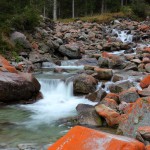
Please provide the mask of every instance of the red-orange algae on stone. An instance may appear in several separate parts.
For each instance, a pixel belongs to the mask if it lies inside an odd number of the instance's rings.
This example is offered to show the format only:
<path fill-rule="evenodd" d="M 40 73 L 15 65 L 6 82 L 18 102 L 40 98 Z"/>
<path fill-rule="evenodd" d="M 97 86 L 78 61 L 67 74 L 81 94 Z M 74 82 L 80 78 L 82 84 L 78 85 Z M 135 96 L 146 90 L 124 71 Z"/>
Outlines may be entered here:
<path fill-rule="evenodd" d="M 150 150 L 150 145 L 147 145 L 145 150 Z"/>
<path fill-rule="evenodd" d="M 66 135 L 58 140 L 58 141 L 48 148 L 48 150 L 145 150 L 145 148 L 144 144 L 136 140 L 130 138 L 111 134 L 98 131 L 84 127 L 79 126 L 75 126 L 77 127 L 72 128 Z"/>
<path fill-rule="evenodd" d="M 147 88 L 150 84 L 150 75 L 149 75 L 145 77 L 140 81 L 140 84 L 141 88 Z"/>
<path fill-rule="evenodd" d="M 99 104 L 101 105 L 97 105 L 95 108 L 97 113 L 101 116 L 105 118 L 107 123 L 109 126 L 113 126 L 119 124 L 120 118 L 120 114 L 118 113 L 114 110 L 110 108 L 103 104 Z"/>

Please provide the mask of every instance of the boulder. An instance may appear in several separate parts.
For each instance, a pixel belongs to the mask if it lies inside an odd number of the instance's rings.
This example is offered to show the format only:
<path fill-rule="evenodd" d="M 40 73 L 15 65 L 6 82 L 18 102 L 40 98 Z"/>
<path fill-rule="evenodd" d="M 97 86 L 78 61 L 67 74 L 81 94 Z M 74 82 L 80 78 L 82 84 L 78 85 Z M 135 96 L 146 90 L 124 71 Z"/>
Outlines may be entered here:
<path fill-rule="evenodd" d="M 116 55 L 105 52 L 102 53 L 102 58 L 99 58 L 99 64 L 101 68 L 102 66 L 107 67 L 108 65 L 108 68 L 117 69 L 123 69 L 124 68 L 126 63 L 125 64 L 124 58 L 121 57 Z"/>
<path fill-rule="evenodd" d="M 150 150 L 150 145 L 147 145 L 145 148 L 145 150 Z"/>
<path fill-rule="evenodd" d="M 48 148 L 48 150 L 54 150 L 58 149 L 65 150 L 145 150 L 145 148 L 144 144 L 134 139 L 133 139 L 126 137 L 106 133 L 88 128 L 79 126 L 75 126 L 64 136 L 61 138 Z"/>
<path fill-rule="evenodd" d="M 75 93 L 79 93 L 86 94 L 94 92 L 96 90 L 97 80 L 90 75 L 82 74 L 78 75 L 77 75 L 74 80 L 73 83 L 74 94 Z"/>
<path fill-rule="evenodd" d="M 123 101 L 129 103 L 135 102 L 139 97 L 139 94 L 137 93 L 135 89 L 128 89 L 130 90 L 126 90 L 122 92 L 119 94 L 119 99 L 121 103 Z"/>
<path fill-rule="evenodd" d="M 18 71 L 12 66 L 11 65 L 4 57 L 0 55 L 0 63 L 1 67 L 0 65 L 0 71 L 4 70 L 4 68 L 6 72 L 7 71 L 13 73 L 18 73 Z"/>
<path fill-rule="evenodd" d="M 132 70 L 137 71 L 138 69 L 137 65 L 134 63 L 128 63 L 124 69 L 125 71 Z"/>
<path fill-rule="evenodd" d="M 61 45 L 58 50 L 58 51 L 64 55 L 65 56 L 66 56 L 70 58 L 77 59 L 81 58 L 80 50 L 79 46 L 75 43 L 69 43 L 71 44 Z"/>
<path fill-rule="evenodd" d="M 79 125 L 95 126 L 96 127 L 102 126 L 102 122 L 100 117 L 95 110 L 94 106 L 89 105 L 85 104 L 80 104 L 76 107 L 77 113 L 78 111 L 77 121 Z"/>
<path fill-rule="evenodd" d="M 24 74 L 18 74 L 7 72 L 0 72 L 0 101 L 6 103 L 11 103 L 18 102 L 22 100 L 26 100 L 26 101 L 32 98 L 35 98 L 38 93 L 40 89 L 40 85 L 38 81 L 30 74 L 27 74 L 27 73 L 23 75 Z"/>
<path fill-rule="evenodd" d="M 142 126 L 144 127 L 139 127 L 136 133 L 136 139 L 140 141 L 146 145 L 150 144 L 150 126 Z"/>
<path fill-rule="evenodd" d="M 24 100 L 28 101 L 29 99 L 33 99 L 35 100 L 37 95 L 38 95 L 40 89 L 40 85 L 36 78 L 31 74 L 29 73 L 23 73 L 19 72 L 12 66 L 10 64 L 5 58 L 0 55 L 0 62 L 1 66 L 0 73 L 0 102 L 9 103 L 15 103 Z"/>
<path fill-rule="evenodd" d="M 92 101 L 96 102 L 100 102 L 106 95 L 105 89 L 104 91 L 101 87 L 96 91 L 87 95 L 86 98 Z"/>
<path fill-rule="evenodd" d="M 30 49 L 31 47 L 30 43 L 29 42 L 26 38 L 26 36 L 22 33 L 16 31 L 12 33 L 11 36 L 11 40 L 16 43 L 18 43 L 25 48 L 26 48 Z"/>
<path fill-rule="evenodd" d="M 100 103 L 101 104 L 103 104 L 108 107 L 112 109 L 116 110 L 118 106 L 117 102 L 113 99 L 108 98 L 104 98 Z"/>
<path fill-rule="evenodd" d="M 150 84 L 150 75 L 149 75 L 145 77 L 140 81 L 140 84 L 141 88 L 147 88 Z"/>
<path fill-rule="evenodd" d="M 133 86 L 131 82 L 127 80 L 128 81 L 125 80 L 123 81 L 119 81 L 109 86 L 109 88 L 110 92 L 115 93 L 119 93 L 132 87 Z"/>
<path fill-rule="evenodd" d="M 107 98 L 112 99 L 116 101 L 118 104 L 119 102 L 119 98 L 118 94 L 114 93 L 109 93 L 104 97 Z"/>
<path fill-rule="evenodd" d="M 118 129 L 119 132 L 123 133 L 123 135 L 131 137 L 136 137 L 136 131 L 137 131 L 139 127 L 148 126 L 150 125 L 150 97 L 146 97 L 148 98 L 140 98 L 134 103 L 133 104 L 131 108 L 130 106 L 130 110 L 126 113 L 126 118 L 120 122 Z"/>
<path fill-rule="evenodd" d="M 150 63 L 149 63 L 145 65 L 145 69 L 149 74 L 150 72 Z"/>
<path fill-rule="evenodd" d="M 95 77 L 100 80 L 110 80 L 112 78 L 113 74 L 113 73 L 112 69 L 107 69 L 95 67 L 94 70 L 97 74 Z"/>
<path fill-rule="evenodd" d="M 95 109 L 96 111 L 100 116 L 105 118 L 108 125 L 111 126 L 118 125 L 120 122 L 120 114 L 118 113 L 114 110 L 110 108 L 103 104 L 100 104 L 96 106 Z"/>
<path fill-rule="evenodd" d="M 112 78 L 112 81 L 115 82 L 122 80 L 123 80 L 123 76 L 122 76 L 118 74 L 114 74 Z"/>
<path fill-rule="evenodd" d="M 150 96 L 150 85 L 149 87 L 142 90 L 138 90 L 138 94 L 143 97 L 145 97 Z"/>

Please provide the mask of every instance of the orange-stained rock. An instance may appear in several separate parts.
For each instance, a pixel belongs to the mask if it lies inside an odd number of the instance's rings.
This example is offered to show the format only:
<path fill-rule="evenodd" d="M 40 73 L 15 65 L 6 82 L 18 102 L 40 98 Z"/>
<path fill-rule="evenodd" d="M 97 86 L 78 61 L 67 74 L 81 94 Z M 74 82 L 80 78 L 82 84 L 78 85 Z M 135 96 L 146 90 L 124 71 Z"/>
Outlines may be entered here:
<path fill-rule="evenodd" d="M 115 111 L 112 109 L 103 104 L 99 104 L 101 105 L 97 105 L 95 108 L 97 113 L 101 116 L 105 118 L 107 123 L 109 126 L 113 126 L 119 124 L 120 120 L 120 114 Z"/>
<path fill-rule="evenodd" d="M 145 150 L 150 150 L 150 145 L 147 145 Z"/>
<path fill-rule="evenodd" d="M 138 29 L 145 32 L 146 30 L 147 32 L 150 28 L 150 26 L 146 25 L 141 25 L 141 27 L 140 25 Z"/>
<path fill-rule="evenodd" d="M 150 144 L 150 126 L 141 126 L 143 127 L 139 127 L 136 133 L 136 139 L 140 141 L 145 144 L 145 145 Z"/>
<path fill-rule="evenodd" d="M 128 117 L 124 120 L 120 122 L 118 129 L 118 131 L 120 131 L 124 134 L 122 135 L 133 137 L 135 138 L 136 136 L 136 131 L 137 131 L 139 127 L 145 126 L 149 126 L 150 124 L 150 119 L 149 121 L 150 115 L 150 97 L 145 97 L 147 98 L 140 98 L 134 103 L 131 106 L 128 110 L 126 114 L 127 116 Z"/>
<path fill-rule="evenodd" d="M 150 47 L 145 47 L 143 50 L 143 52 L 145 52 L 150 53 Z"/>
<path fill-rule="evenodd" d="M 4 57 L 0 55 L 0 63 L 3 65 L 10 66 L 10 64 Z"/>
<path fill-rule="evenodd" d="M 102 104 L 103 104 L 108 107 L 112 109 L 117 109 L 118 104 L 117 103 L 114 99 L 106 98 L 105 98 L 99 103 Z"/>
<path fill-rule="evenodd" d="M 119 98 L 120 102 L 125 101 L 123 102 L 130 103 L 134 102 L 139 98 L 139 94 L 137 93 L 135 88 L 131 88 L 127 90 L 125 90 L 119 94 Z"/>
<path fill-rule="evenodd" d="M 126 137 L 115 135 L 110 134 L 102 132 L 87 128 L 79 126 L 75 126 L 77 127 L 72 128 L 67 134 L 58 140 L 58 141 L 48 148 L 48 150 L 145 150 L 145 148 L 144 144 L 136 140 Z"/>
<path fill-rule="evenodd" d="M 13 73 L 18 73 L 18 72 L 14 67 L 10 66 L 2 66 L 10 72 Z"/>
<path fill-rule="evenodd" d="M 96 67 L 95 66 L 94 70 L 97 74 L 96 77 L 97 79 L 104 80 L 110 80 L 112 78 L 113 74 L 112 69 L 108 69 Z"/>
<path fill-rule="evenodd" d="M 4 69 L 5 69 L 12 73 L 18 73 L 18 71 L 14 68 L 16 67 L 11 66 L 9 62 L 2 56 L 0 54 L 0 63 Z M 2 69 L 1 70 L 2 72 Z"/>
<path fill-rule="evenodd" d="M 143 77 L 145 78 L 141 80 L 140 83 L 141 88 L 147 88 L 150 84 L 150 75 L 149 75 L 145 77 Z"/>
<path fill-rule="evenodd" d="M 32 45 L 32 48 L 36 50 L 38 50 L 39 47 L 37 43 L 35 41 Z"/>
<path fill-rule="evenodd" d="M 113 99 L 117 102 L 119 102 L 119 98 L 118 94 L 114 93 L 108 93 L 105 98 L 108 98 Z"/>

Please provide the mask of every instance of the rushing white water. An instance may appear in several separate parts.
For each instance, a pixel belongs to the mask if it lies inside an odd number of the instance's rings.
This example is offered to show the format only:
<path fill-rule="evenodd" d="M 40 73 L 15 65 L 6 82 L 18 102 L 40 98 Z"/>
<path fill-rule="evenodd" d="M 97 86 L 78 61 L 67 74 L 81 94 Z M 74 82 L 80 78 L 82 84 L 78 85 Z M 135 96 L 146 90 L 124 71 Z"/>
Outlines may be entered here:
<path fill-rule="evenodd" d="M 123 42 L 132 42 L 133 38 L 133 35 L 129 34 L 127 34 L 127 31 L 119 31 L 115 29 L 113 29 L 112 33 L 113 31 L 113 33 L 118 35 L 118 39 L 122 41 Z"/>
<path fill-rule="evenodd" d="M 57 80 L 51 79 L 41 79 L 40 82 L 42 88 L 41 91 L 43 94 L 44 98 L 41 100 L 33 104 L 26 105 L 22 105 L 25 109 L 29 110 L 34 113 L 30 116 L 30 120 L 25 123 L 29 126 L 27 127 L 31 127 L 43 124 L 50 124 L 59 119 L 75 115 L 76 114 L 76 110 L 75 109 L 76 107 L 79 103 L 90 104 L 94 105 L 93 104 L 95 103 L 91 102 L 84 98 L 81 98 L 73 96 L 73 88 L 72 83 L 70 83 L 67 85 L 62 81 L 58 79 Z"/>
<path fill-rule="evenodd" d="M 82 65 L 78 65 L 76 64 L 77 60 L 67 60 L 65 61 L 61 61 L 61 66 L 56 65 L 56 64 L 49 62 L 45 62 L 42 64 L 42 68 L 51 68 L 49 69 L 56 68 L 60 68 L 72 70 L 83 70 L 84 68 L 84 66 Z"/>

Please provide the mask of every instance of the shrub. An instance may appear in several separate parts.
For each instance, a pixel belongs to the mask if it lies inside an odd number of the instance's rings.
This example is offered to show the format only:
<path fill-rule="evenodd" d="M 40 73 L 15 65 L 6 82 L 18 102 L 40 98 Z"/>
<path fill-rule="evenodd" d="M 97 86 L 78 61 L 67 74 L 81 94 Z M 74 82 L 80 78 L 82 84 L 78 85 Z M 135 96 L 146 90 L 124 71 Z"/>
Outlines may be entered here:
<path fill-rule="evenodd" d="M 146 4 L 143 0 L 136 0 L 132 5 L 131 7 L 133 11 L 133 13 L 137 16 L 141 18 L 147 18 L 145 17 L 149 15 L 148 12 L 149 14 L 148 10 L 150 9 L 150 6 Z"/>
<path fill-rule="evenodd" d="M 35 9 L 28 7 L 27 7 L 23 10 L 22 14 L 18 14 L 13 17 L 11 21 L 11 26 L 18 30 L 33 30 L 35 26 L 36 27 L 39 23 L 40 17 L 38 11 Z"/>

